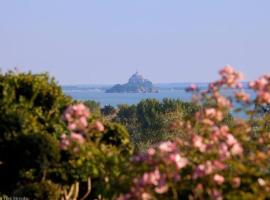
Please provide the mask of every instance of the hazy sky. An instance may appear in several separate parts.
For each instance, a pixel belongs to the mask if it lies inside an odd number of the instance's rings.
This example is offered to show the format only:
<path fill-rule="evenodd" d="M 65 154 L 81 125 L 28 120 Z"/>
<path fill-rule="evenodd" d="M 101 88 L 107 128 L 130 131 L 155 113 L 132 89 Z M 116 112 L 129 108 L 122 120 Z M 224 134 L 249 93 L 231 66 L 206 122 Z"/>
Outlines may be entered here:
<path fill-rule="evenodd" d="M 237 69 L 243 71 L 248 79 L 253 79 L 264 73 L 270 72 L 270 0 L 264 0 L 112 0 L 47 0 L 43 1 L 33 0 L 0 0 L 0 67 L 4 71 L 11 68 L 18 67 L 21 71 L 30 70 L 34 72 L 42 72 L 47 71 L 57 79 L 61 84 L 88 83 L 121 83 L 126 82 L 130 75 L 138 69 L 144 76 L 155 82 L 186 82 L 207 81 L 217 79 L 217 70 L 227 64 L 231 64 Z"/>

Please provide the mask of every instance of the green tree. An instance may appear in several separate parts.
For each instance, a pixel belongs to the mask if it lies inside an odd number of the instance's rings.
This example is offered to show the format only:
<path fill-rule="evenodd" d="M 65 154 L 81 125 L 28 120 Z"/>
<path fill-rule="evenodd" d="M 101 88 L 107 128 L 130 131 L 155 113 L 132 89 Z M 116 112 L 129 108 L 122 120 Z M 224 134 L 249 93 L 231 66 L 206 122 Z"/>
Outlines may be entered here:
<path fill-rule="evenodd" d="M 88 100 L 83 102 L 84 104 L 85 105 L 90 109 L 91 113 L 95 116 L 100 116 L 101 114 L 101 110 L 100 103 L 93 100 Z"/>
<path fill-rule="evenodd" d="M 0 166 L 0 193 L 5 194 L 10 194 L 15 189 L 17 184 L 35 181 L 40 181 L 46 177 L 47 169 L 55 162 L 59 159 L 59 151 L 57 138 L 65 128 L 61 119 L 61 115 L 66 106 L 71 103 L 71 99 L 63 94 L 62 90 L 57 84 L 54 79 L 45 74 L 17 73 L 11 71 L 4 74 L 0 74 L 0 158 L 1 165 Z"/>

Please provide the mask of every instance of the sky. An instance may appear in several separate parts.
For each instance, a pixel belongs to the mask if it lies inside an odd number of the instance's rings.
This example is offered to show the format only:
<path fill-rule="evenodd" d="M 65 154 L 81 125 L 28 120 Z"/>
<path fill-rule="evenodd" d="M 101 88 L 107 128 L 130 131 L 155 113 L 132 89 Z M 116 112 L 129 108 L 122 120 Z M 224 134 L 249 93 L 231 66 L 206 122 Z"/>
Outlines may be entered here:
<path fill-rule="evenodd" d="M 142 0 L 48 0 L 44 1 L 30 0 L 0 0 L 0 68 L 4 71 L 17 67 L 19 71 L 48 72 L 61 84 L 101 84 L 124 83 L 136 70 L 155 83 L 190 82 L 204 82 L 216 80 L 218 70 L 227 64 L 234 66 L 238 70 L 244 72 L 247 80 L 254 79 L 265 73 L 270 73 L 270 0 Z"/>

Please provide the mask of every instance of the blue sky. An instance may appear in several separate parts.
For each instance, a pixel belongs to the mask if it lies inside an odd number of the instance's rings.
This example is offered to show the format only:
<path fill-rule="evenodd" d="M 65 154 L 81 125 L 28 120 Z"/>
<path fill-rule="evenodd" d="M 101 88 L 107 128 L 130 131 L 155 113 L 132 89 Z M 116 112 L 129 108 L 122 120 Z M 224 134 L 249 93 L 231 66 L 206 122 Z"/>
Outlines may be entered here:
<path fill-rule="evenodd" d="M 245 74 L 247 79 L 255 79 L 261 74 L 270 72 L 270 0 L 264 0 L 166 0 L 80 0 L 76 1 L 66 0 L 48 0 L 44 1 L 30 0 L 2 0 L 0 4 L 0 67 L 4 71 L 11 68 L 18 67 L 20 71 L 49 72 L 62 84 L 101 83 L 118 83 L 126 82 L 129 76 L 137 70 L 154 82 L 189 82 L 216 80 L 218 69 L 229 63 Z"/>

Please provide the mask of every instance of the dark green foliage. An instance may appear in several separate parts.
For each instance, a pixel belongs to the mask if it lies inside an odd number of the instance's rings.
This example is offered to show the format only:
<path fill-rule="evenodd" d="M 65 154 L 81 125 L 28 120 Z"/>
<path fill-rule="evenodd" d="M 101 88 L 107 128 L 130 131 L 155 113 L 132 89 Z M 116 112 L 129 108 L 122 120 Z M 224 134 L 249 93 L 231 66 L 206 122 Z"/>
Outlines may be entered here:
<path fill-rule="evenodd" d="M 42 175 L 49 167 L 58 162 L 60 157 L 59 144 L 51 135 L 45 134 L 31 134 L 29 135 L 21 135 L 15 140 L 11 142 L 8 148 L 9 153 L 6 159 L 8 164 L 16 166 L 20 171 L 25 170 L 36 169 L 37 177 Z"/>
<path fill-rule="evenodd" d="M 147 148 L 150 144 L 156 143 L 162 140 L 168 139 L 176 134 L 180 134 L 181 130 L 178 130 L 177 133 L 169 131 L 170 126 L 173 121 L 183 119 L 187 119 L 194 115 L 198 108 L 198 107 L 191 103 L 178 100 L 169 99 L 165 98 L 161 102 L 155 99 L 150 99 L 142 100 L 139 104 L 130 106 L 126 105 L 120 105 L 118 108 L 119 110 L 114 120 L 126 126 L 131 135 L 131 138 L 137 149 L 143 149 Z"/>
<path fill-rule="evenodd" d="M 23 186 L 16 190 L 13 195 L 19 197 L 26 197 L 32 200 L 48 200 L 48 199 L 52 200 L 56 200 L 60 198 L 60 187 L 57 185 L 49 181 L 40 181 L 42 182 L 33 183 Z"/>
<path fill-rule="evenodd" d="M 105 116 L 109 116 L 113 115 L 117 112 L 115 108 L 113 106 L 109 105 L 105 105 L 101 110 L 102 115 Z"/>
<path fill-rule="evenodd" d="M 119 124 L 115 123 L 109 123 L 106 125 L 106 129 L 105 133 L 101 135 L 100 142 L 101 143 L 112 146 L 116 147 L 118 150 L 127 152 L 131 151 L 131 147 L 129 139 L 129 134 L 125 128 Z"/>
<path fill-rule="evenodd" d="M 95 116 L 100 116 L 101 112 L 100 103 L 97 102 L 93 100 L 86 100 L 88 101 L 84 101 L 83 104 L 87 106 L 91 112 L 91 114 L 93 114 Z"/>
<path fill-rule="evenodd" d="M 41 132 L 53 133 L 61 131 L 62 127 L 60 117 L 62 112 L 67 105 L 71 103 L 71 99 L 65 96 L 60 88 L 53 79 L 52 79 L 46 74 L 39 74 L 35 75 L 28 73 L 16 74 L 12 72 L 5 74 L 0 74 L 0 97 L 1 95 L 0 102 L 1 122 L 4 121 L 7 123 L 0 123 L 0 141 L 5 138 L 11 138 L 22 133 Z"/>
<path fill-rule="evenodd" d="M 46 178 L 47 171 L 53 164 L 59 160 L 59 150 L 58 137 L 65 128 L 61 120 L 61 115 L 66 106 L 71 103 L 71 99 L 63 94 L 61 89 L 54 80 L 46 74 L 38 74 L 9 72 L 5 74 L 0 74 L 0 163 L 1 161 L 0 170 L 0 193 L 9 194 L 14 190 L 16 185 L 33 181 L 39 181 Z"/>

